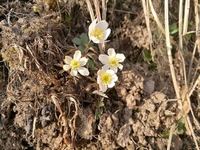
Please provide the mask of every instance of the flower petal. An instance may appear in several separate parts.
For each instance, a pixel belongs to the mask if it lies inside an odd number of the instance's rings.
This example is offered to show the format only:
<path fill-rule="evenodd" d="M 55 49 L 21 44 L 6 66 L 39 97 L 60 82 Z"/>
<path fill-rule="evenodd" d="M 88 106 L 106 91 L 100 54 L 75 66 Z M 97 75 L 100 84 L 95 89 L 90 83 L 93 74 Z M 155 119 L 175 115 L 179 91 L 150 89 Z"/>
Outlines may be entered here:
<path fill-rule="evenodd" d="M 100 84 L 101 82 L 100 76 L 98 76 L 97 79 L 97 83 Z"/>
<path fill-rule="evenodd" d="M 112 81 L 115 82 L 119 79 L 118 78 L 116 74 L 113 74 L 112 77 Z"/>
<path fill-rule="evenodd" d="M 63 64 L 63 69 L 64 71 L 68 71 L 70 69 L 70 65 L 66 65 L 68 64 L 64 65 Z"/>
<path fill-rule="evenodd" d="M 115 82 L 110 82 L 112 83 L 108 84 L 108 88 L 111 88 L 115 86 Z"/>
<path fill-rule="evenodd" d="M 91 39 L 94 43 L 99 44 L 97 43 L 102 43 L 102 41 L 98 40 L 96 37 L 92 36 L 88 38 L 90 38 L 90 41 Z"/>
<path fill-rule="evenodd" d="M 93 20 L 91 24 L 89 26 L 89 34 L 90 36 L 90 32 L 94 29 L 96 25 L 97 19 Z"/>
<path fill-rule="evenodd" d="M 123 65 L 121 64 L 120 63 L 118 67 L 121 71 L 123 69 Z"/>
<path fill-rule="evenodd" d="M 67 64 L 71 64 L 70 63 L 72 59 L 70 56 L 65 56 L 64 62 Z"/>
<path fill-rule="evenodd" d="M 86 64 L 88 60 L 86 57 L 82 57 L 80 60 L 80 65 L 82 66 L 86 65 Z"/>
<path fill-rule="evenodd" d="M 117 55 L 116 53 L 116 58 L 117 58 L 119 62 L 123 62 L 125 59 L 125 58 L 124 54 L 118 53 Z"/>
<path fill-rule="evenodd" d="M 95 27 L 96 25 L 97 19 L 96 19 L 93 21 L 92 22 L 89 26 L 88 35 L 90 40 L 92 40 L 91 37 L 91 33 Z"/>
<path fill-rule="evenodd" d="M 103 66 L 102 69 L 102 70 L 106 70 L 105 71 L 109 69 L 109 64 L 108 66 L 107 64 Z"/>
<path fill-rule="evenodd" d="M 76 50 L 73 57 L 75 60 L 79 60 L 81 57 L 81 51 L 80 50 Z"/>
<path fill-rule="evenodd" d="M 118 69 L 117 67 L 112 67 L 114 68 L 110 68 L 116 73 L 117 73 Z"/>
<path fill-rule="evenodd" d="M 110 34 L 111 33 L 111 29 L 109 27 L 105 32 L 104 40 L 106 40 Z"/>
<path fill-rule="evenodd" d="M 88 69 L 84 67 L 80 67 L 78 70 L 79 73 L 84 76 L 88 76 L 89 74 L 89 73 Z"/>
<path fill-rule="evenodd" d="M 113 76 L 115 73 L 113 70 L 109 69 L 110 70 L 107 70 L 105 71 Z"/>
<path fill-rule="evenodd" d="M 76 70 L 71 70 L 70 74 L 73 76 L 77 76 L 78 71 Z"/>
<path fill-rule="evenodd" d="M 115 49 L 113 48 L 109 48 L 108 51 L 108 55 L 111 56 L 115 56 L 116 54 Z"/>
<path fill-rule="evenodd" d="M 100 75 L 103 71 L 104 70 L 98 70 L 97 75 Z"/>
<path fill-rule="evenodd" d="M 108 87 L 102 84 L 99 84 L 100 91 L 105 92 L 106 92 L 107 88 Z"/>
<path fill-rule="evenodd" d="M 99 56 L 99 61 L 103 64 L 108 64 L 109 57 L 107 56 L 109 55 L 101 54 Z"/>
<path fill-rule="evenodd" d="M 103 29 L 101 30 L 106 30 L 108 28 L 108 24 L 107 21 L 103 20 L 99 22 L 98 22 L 95 27 L 98 28 Z"/>

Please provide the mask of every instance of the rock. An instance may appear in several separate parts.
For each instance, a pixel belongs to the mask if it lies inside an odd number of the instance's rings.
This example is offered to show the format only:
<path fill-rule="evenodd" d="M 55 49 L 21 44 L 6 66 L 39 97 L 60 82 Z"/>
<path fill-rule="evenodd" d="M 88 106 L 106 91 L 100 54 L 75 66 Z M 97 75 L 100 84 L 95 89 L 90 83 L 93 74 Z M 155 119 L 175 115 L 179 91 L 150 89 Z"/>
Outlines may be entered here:
<path fill-rule="evenodd" d="M 126 124 L 120 128 L 117 139 L 117 143 L 122 147 L 126 147 L 128 144 L 130 140 L 130 137 L 129 136 L 131 132 L 131 128 L 129 124 Z"/>
<path fill-rule="evenodd" d="M 153 93 L 155 89 L 155 81 L 151 80 L 146 80 L 148 81 L 144 81 L 144 91 L 149 94 Z"/>

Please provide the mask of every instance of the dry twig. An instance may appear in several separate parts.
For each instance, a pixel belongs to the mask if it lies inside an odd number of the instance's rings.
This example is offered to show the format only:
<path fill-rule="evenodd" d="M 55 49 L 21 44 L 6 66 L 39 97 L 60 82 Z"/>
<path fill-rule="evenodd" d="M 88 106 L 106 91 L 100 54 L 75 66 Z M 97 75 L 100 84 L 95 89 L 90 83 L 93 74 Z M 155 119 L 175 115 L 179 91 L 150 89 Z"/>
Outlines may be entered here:
<path fill-rule="evenodd" d="M 94 13 L 90 0 L 86 0 L 87 5 L 89 13 L 90 13 L 91 20 L 93 21 L 95 18 Z"/>
<path fill-rule="evenodd" d="M 185 35 L 187 33 L 188 27 L 189 11 L 190 9 L 190 0 L 186 0 L 185 3 L 184 17 L 183 31 L 183 35 Z"/>
<path fill-rule="evenodd" d="M 154 18 L 155 22 L 156 22 L 158 27 L 161 31 L 164 35 L 165 33 L 165 31 L 163 25 L 161 23 L 155 10 L 152 3 L 152 0 L 148 0 L 149 2 L 150 9 Z"/>
<path fill-rule="evenodd" d="M 169 11 L 168 6 L 168 0 L 165 0 L 165 31 L 166 41 L 167 53 L 169 62 L 170 70 L 171 74 L 174 87 L 177 99 L 178 99 L 179 109 L 182 109 L 182 103 L 180 99 L 181 98 L 180 95 L 180 90 L 176 79 L 175 70 L 173 64 L 172 58 L 171 47 L 170 39 L 169 28 L 169 17 L 168 13 L 169 15 L 168 9 Z"/>
<path fill-rule="evenodd" d="M 98 0 L 93 0 L 95 8 L 95 10 L 98 22 L 99 21 L 101 21 L 101 17 L 100 9 L 99 5 L 100 7 L 99 2 Z"/>
<path fill-rule="evenodd" d="M 174 126 L 173 124 L 170 130 L 169 137 L 168 141 L 167 150 L 170 150 L 172 139 L 175 128 L 175 124 Z"/>
<path fill-rule="evenodd" d="M 150 26 L 149 11 L 148 2 L 146 0 L 142 0 L 142 4 L 145 17 L 146 24 L 148 32 L 149 40 L 150 43 L 149 44 L 151 52 L 151 54 L 153 54 L 152 49 L 152 42 L 153 44 L 152 39 L 152 35 Z"/>
<path fill-rule="evenodd" d="M 106 20 L 107 6 L 107 1 L 106 0 L 102 0 L 102 19 L 105 20 Z"/>

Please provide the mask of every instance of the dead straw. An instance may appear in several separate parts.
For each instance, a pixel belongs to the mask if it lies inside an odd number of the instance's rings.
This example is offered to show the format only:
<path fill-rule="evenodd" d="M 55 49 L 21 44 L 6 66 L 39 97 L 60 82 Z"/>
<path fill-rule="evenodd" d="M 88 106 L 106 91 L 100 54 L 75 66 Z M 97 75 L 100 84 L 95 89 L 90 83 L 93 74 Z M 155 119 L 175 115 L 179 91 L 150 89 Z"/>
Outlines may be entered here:
<path fill-rule="evenodd" d="M 175 129 L 175 125 L 172 125 L 171 129 L 170 130 L 169 137 L 168 141 L 167 150 L 170 150 L 171 145 L 174 131 Z"/>
<path fill-rule="evenodd" d="M 148 0 L 149 2 L 150 9 L 155 21 L 156 22 L 158 27 L 161 31 L 164 35 L 165 33 L 165 31 L 163 26 L 159 19 L 159 18 L 153 6 L 152 1 L 153 0 Z"/>
<path fill-rule="evenodd" d="M 171 47 L 170 39 L 169 28 L 169 15 L 168 0 L 165 0 L 165 8 L 164 6 L 165 11 L 164 16 L 165 14 L 165 31 L 166 41 L 167 53 L 169 62 L 170 70 L 171 74 L 174 87 L 177 99 L 178 99 L 179 109 L 183 110 L 182 109 L 182 104 L 180 98 L 180 94 L 179 90 L 180 92 L 179 87 L 176 79 L 175 70 L 173 64 L 172 58 Z"/>
<path fill-rule="evenodd" d="M 100 8 L 99 1 L 97 0 L 93 0 L 94 6 L 95 6 L 95 10 L 98 22 L 99 21 L 101 21 L 101 17 Z"/>
<path fill-rule="evenodd" d="M 106 0 L 102 0 L 102 19 L 105 20 L 106 20 L 107 8 L 107 1 Z"/>
<path fill-rule="evenodd" d="M 149 41 L 150 43 L 149 44 L 151 52 L 151 54 L 153 54 L 152 49 L 152 45 L 153 41 L 152 43 L 153 39 L 152 41 L 152 35 L 150 26 L 150 22 L 149 15 L 150 15 L 149 10 L 148 1 L 144 0 L 142 0 L 142 4 L 145 17 L 146 24 L 148 32 Z"/>
<path fill-rule="evenodd" d="M 182 50 L 183 48 L 183 43 L 182 34 L 182 30 L 183 26 L 182 28 L 183 22 L 183 0 L 180 0 L 179 3 L 179 49 Z"/>
<path fill-rule="evenodd" d="M 199 27 L 199 15 L 198 10 L 199 12 L 198 7 L 199 9 L 198 5 L 199 7 L 198 0 L 194 0 L 194 4 L 195 16 L 196 32 L 196 37 L 198 35 Z"/>
<path fill-rule="evenodd" d="M 90 13 L 90 16 L 92 21 L 95 20 L 94 12 L 91 4 L 90 0 L 86 0 L 87 5 L 89 13 Z"/>
<path fill-rule="evenodd" d="M 189 14 L 190 8 L 190 0 L 186 0 L 185 3 L 184 17 L 183 31 L 183 35 L 185 35 L 187 33 L 188 27 Z"/>
<path fill-rule="evenodd" d="M 164 6 L 164 10 L 165 26 L 165 35 L 166 41 L 167 53 L 169 62 L 170 70 L 172 78 L 173 84 L 175 91 L 177 99 L 179 109 L 182 110 L 182 103 L 180 98 L 181 98 L 180 96 L 178 84 L 176 78 L 174 67 L 172 61 L 171 47 L 169 31 L 169 11 L 168 0 L 165 0 Z M 172 128 L 171 127 L 170 134 L 168 141 L 167 150 L 170 150 L 172 138 L 173 132 Z"/>
<path fill-rule="evenodd" d="M 186 122 L 186 125 L 188 125 L 188 131 L 192 136 L 197 149 L 199 150 L 199 148 L 195 134 L 193 129 L 192 124 L 188 115 L 190 111 L 194 120 L 195 125 L 199 128 L 199 124 L 197 120 L 194 115 L 194 113 L 191 107 L 190 101 L 190 97 L 197 86 L 200 82 L 200 74 L 193 85 L 189 90 L 188 85 L 189 79 L 187 82 L 187 77 L 190 79 L 190 74 L 194 58 L 195 53 L 197 48 L 197 44 L 195 42 L 195 44 L 192 57 L 190 64 L 188 76 L 187 75 L 186 77 L 186 67 L 185 60 L 182 53 L 183 47 L 183 36 L 189 33 L 187 32 L 188 28 L 188 23 L 190 7 L 190 0 L 186 0 L 184 12 L 184 21 L 183 18 L 183 0 L 179 0 L 179 52 L 181 59 L 182 67 L 183 71 L 183 75 L 186 91 L 182 93 L 180 92 L 180 88 L 176 78 L 175 68 L 174 68 L 171 49 L 171 44 L 170 40 L 172 40 L 172 44 L 174 41 L 170 38 L 169 27 L 169 1 L 165 0 L 164 5 L 165 30 L 164 29 L 161 24 L 159 19 L 157 13 L 156 13 L 151 0 L 148 0 L 151 12 L 153 15 L 154 19 L 156 22 L 158 27 L 161 31 L 161 32 L 165 34 L 166 41 L 166 45 L 168 58 L 171 76 L 172 76 L 172 80 L 174 88 L 176 94 L 176 98 L 178 102 L 178 108 L 183 111 L 187 111 L 182 113 L 187 116 L 184 117 Z M 195 14 L 196 14 L 195 18 L 196 26 L 196 35 L 198 35 L 199 25 L 198 4 L 198 0 L 194 0 Z M 173 133 L 174 131 L 172 127 L 170 131 L 170 136 L 169 136 L 167 149 L 170 150 L 172 139 Z M 147 16 L 147 8 L 146 1 L 142 0 L 145 17 Z M 187 106 L 183 108 L 182 100 L 183 101 L 184 101 L 187 100 Z M 149 18 L 144 18 L 147 20 L 146 23 L 148 23 Z M 186 108 L 187 110 L 183 109 Z"/>
<path fill-rule="evenodd" d="M 190 61 L 188 75 L 188 82 L 190 82 L 191 78 L 192 67 L 195 55 L 197 47 L 197 43 L 196 41 L 193 49 L 193 51 L 192 56 Z"/>

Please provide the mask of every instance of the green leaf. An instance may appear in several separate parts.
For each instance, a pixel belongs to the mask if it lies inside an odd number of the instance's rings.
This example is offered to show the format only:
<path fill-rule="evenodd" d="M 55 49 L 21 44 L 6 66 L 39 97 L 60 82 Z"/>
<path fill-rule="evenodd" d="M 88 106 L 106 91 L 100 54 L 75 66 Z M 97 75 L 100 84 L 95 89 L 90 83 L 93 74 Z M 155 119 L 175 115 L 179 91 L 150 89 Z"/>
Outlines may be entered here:
<path fill-rule="evenodd" d="M 177 31 L 179 30 L 177 24 L 178 23 L 174 23 L 169 26 L 170 34 L 171 35 L 173 35 L 179 32 Z"/>
<path fill-rule="evenodd" d="M 79 50 L 83 51 L 87 48 L 89 41 L 88 35 L 86 33 L 82 33 L 80 36 L 76 37 L 72 40 L 73 43 L 78 46 Z"/>
<path fill-rule="evenodd" d="M 150 63 L 152 60 L 151 52 L 148 50 L 143 50 L 143 57 L 144 61 L 147 61 L 145 62 Z"/>
<path fill-rule="evenodd" d="M 144 49 L 142 52 L 143 54 L 143 60 L 148 63 L 149 67 L 148 65 L 148 68 L 153 71 L 154 70 L 156 70 L 157 66 L 157 64 L 153 61 L 151 53 L 151 51 L 149 50 Z"/>
<path fill-rule="evenodd" d="M 176 130 L 177 134 L 184 134 L 186 131 L 185 123 L 183 118 L 182 118 L 178 120 L 177 125 L 177 129 Z"/>
<path fill-rule="evenodd" d="M 81 45 L 77 47 L 79 48 L 78 49 L 82 52 L 83 52 L 85 48 L 86 47 Z"/>
<path fill-rule="evenodd" d="M 64 18 L 64 20 L 67 26 L 69 26 L 71 24 L 72 18 L 70 15 L 66 15 L 65 13 Z"/>
<path fill-rule="evenodd" d="M 86 33 L 82 33 L 80 36 L 81 42 L 82 40 L 82 44 L 87 44 L 89 41 L 88 35 Z"/>
<path fill-rule="evenodd" d="M 103 109 L 101 108 L 97 109 L 95 112 L 95 116 L 96 120 L 99 120 L 100 118 L 103 113 Z"/>
<path fill-rule="evenodd" d="M 91 59 L 89 59 L 87 64 L 88 68 L 91 68 L 89 69 L 94 70 L 95 68 L 95 64 L 93 60 Z"/>
<path fill-rule="evenodd" d="M 168 139 L 170 133 L 169 129 L 165 129 L 161 134 L 162 137 Z"/>
<path fill-rule="evenodd" d="M 79 38 L 75 37 L 76 38 L 73 38 L 72 42 L 77 45 L 80 45 L 81 44 L 81 40 Z"/>
<path fill-rule="evenodd" d="M 96 120 L 100 119 L 100 117 L 103 113 L 103 111 L 105 106 L 104 101 L 101 100 L 97 102 L 97 107 L 95 111 L 95 116 Z"/>
<path fill-rule="evenodd" d="M 151 62 L 148 67 L 149 70 L 155 71 L 157 68 L 157 64 L 155 62 Z"/>

